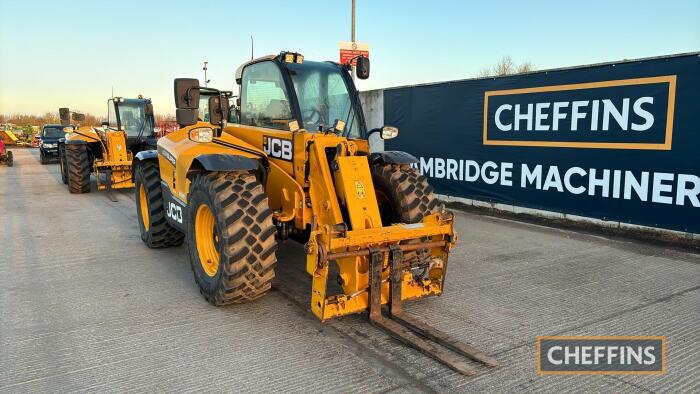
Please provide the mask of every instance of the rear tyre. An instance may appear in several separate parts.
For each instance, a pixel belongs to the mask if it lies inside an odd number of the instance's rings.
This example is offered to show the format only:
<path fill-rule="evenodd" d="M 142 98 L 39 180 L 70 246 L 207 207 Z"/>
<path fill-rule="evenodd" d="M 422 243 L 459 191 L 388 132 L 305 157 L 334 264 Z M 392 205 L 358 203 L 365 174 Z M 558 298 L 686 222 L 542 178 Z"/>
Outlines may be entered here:
<path fill-rule="evenodd" d="M 42 165 L 46 165 L 48 162 L 48 160 L 46 156 L 42 150 L 40 150 L 40 161 Z"/>
<path fill-rule="evenodd" d="M 59 149 L 59 161 L 61 173 L 62 182 L 65 184 L 68 184 L 68 173 L 66 159 L 65 146 L 61 146 Z"/>
<path fill-rule="evenodd" d="M 7 151 L 6 156 L 7 154 L 7 158 L 6 160 L 8 168 L 13 166 L 13 154 L 11 151 Z"/>
<path fill-rule="evenodd" d="M 383 225 L 385 226 L 397 223 L 404 223 L 409 224 L 421 222 L 426 215 L 436 213 L 443 208 L 433 194 L 433 188 L 429 185 L 426 177 L 422 175 L 408 164 L 380 164 L 371 165 L 371 172 Z M 411 266 L 416 266 L 430 256 L 430 251 L 426 249 L 404 252 L 404 261 Z"/>
<path fill-rule="evenodd" d="M 158 165 L 156 162 L 146 161 L 139 164 L 136 169 L 134 181 L 135 185 L 135 195 L 136 207 L 141 237 L 144 243 L 150 248 L 162 248 L 182 245 L 184 238 L 184 234 L 168 223 L 165 216 L 165 211 L 163 203 L 163 196 Z"/>
<path fill-rule="evenodd" d="M 277 246 L 275 238 L 276 229 L 272 221 L 272 212 L 268 206 L 268 199 L 261 185 L 254 176 L 248 173 L 228 172 L 198 174 L 191 183 L 187 225 L 187 242 L 193 273 L 202 294 L 213 306 L 251 301 L 263 296 L 271 287 L 276 263 L 275 253 Z"/>
<path fill-rule="evenodd" d="M 78 144 L 70 144 L 65 147 L 66 153 L 66 161 L 68 169 L 68 185 L 70 193 L 86 193 L 90 192 L 90 167 L 89 156 L 87 151 L 88 147 L 86 145 Z"/>

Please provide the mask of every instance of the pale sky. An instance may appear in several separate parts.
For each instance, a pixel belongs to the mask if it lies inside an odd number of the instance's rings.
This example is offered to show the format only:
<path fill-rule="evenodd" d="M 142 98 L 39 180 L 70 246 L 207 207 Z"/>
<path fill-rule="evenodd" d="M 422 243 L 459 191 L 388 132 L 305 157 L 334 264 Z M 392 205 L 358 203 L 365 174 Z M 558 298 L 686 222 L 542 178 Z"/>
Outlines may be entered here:
<path fill-rule="evenodd" d="M 156 113 L 174 114 L 172 86 L 175 77 L 203 77 L 202 62 L 208 60 L 210 87 L 232 89 L 235 69 L 250 57 L 250 35 L 255 38 L 255 56 L 290 50 L 297 51 L 314 60 L 338 60 L 338 42 L 350 40 L 350 0 L 300 1 L 209 1 L 205 2 L 147 1 L 72 1 L 0 0 L 0 114 L 56 112 L 61 105 L 103 116 L 113 87 L 116 96 L 133 97 L 139 94 L 153 98 Z M 370 44 L 371 78 L 357 84 L 361 90 L 474 77 L 480 69 L 493 65 L 501 56 L 510 55 L 516 62 L 529 61 L 538 69 L 543 69 L 695 51 L 700 50 L 700 0 L 674 1 L 421 1 L 357 0 L 357 41 Z"/>

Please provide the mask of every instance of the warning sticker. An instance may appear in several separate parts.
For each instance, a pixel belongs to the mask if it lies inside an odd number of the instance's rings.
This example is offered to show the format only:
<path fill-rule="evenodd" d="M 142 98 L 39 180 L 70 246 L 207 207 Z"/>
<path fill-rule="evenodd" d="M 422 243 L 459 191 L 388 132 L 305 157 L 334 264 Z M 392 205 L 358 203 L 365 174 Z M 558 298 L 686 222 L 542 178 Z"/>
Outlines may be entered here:
<path fill-rule="evenodd" d="M 357 197 L 362 199 L 366 198 L 366 194 L 364 185 L 362 181 L 356 180 L 355 183 L 356 193 Z"/>

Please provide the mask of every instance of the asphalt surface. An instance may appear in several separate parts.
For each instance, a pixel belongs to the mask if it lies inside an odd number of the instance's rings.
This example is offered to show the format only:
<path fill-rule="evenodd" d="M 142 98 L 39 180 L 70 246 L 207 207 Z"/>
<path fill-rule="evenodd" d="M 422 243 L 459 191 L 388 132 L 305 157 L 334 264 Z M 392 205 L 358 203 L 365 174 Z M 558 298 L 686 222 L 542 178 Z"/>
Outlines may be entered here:
<path fill-rule="evenodd" d="M 151 251 L 140 240 L 132 194 L 119 192 L 116 204 L 94 188 L 90 194 L 70 195 L 60 180 L 58 165 L 40 166 L 36 150 L 15 149 L 15 168 L 0 168 L 0 392 L 160 392 L 167 391 L 360 392 L 583 391 L 668 392 L 697 391 L 700 386 L 700 255 L 662 247 L 460 212 L 455 213 L 460 242 L 451 257 L 445 295 L 406 304 L 408 312 L 498 358 L 503 367 L 493 370 L 477 365 L 479 376 L 467 379 L 414 350 L 404 346 L 368 324 L 362 316 L 351 316 L 321 324 L 308 310 L 309 277 L 305 273 L 302 246 L 289 241 L 280 247 L 275 289 L 264 298 L 251 304 L 217 308 L 205 303 L 194 283 L 185 247 Z M 668 373 L 661 376 L 612 375 L 564 376 L 538 376 L 535 371 L 536 354 L 535 343 L 537 335 L 666 335 Z"/>

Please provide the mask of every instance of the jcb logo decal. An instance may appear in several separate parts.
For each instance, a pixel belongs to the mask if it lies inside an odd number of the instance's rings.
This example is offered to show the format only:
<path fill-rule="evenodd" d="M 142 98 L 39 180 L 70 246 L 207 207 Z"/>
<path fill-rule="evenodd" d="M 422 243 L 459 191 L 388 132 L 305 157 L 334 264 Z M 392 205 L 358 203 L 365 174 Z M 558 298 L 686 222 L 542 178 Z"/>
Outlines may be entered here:
<path fill-rule="evenodd" d="M 168 161 L 174 166 L 175 166 L 176 162 L 175 157 L 168 151 L 163 148 L 159 147 L 158 148 L 158 153 L 160 154 Z"/>
<path fill-rule="evenodd" d="M 167 211 L 166 212 L 167 216 L 173 220 L 181 224 L 183 223 L 183 218 L 182 209 L 180 206 L 173 202 L 169 202 Z"/>
<path fill-rule="evenodd" d="M 291 161 L 293 156 L 292 141 L 278 138 L 263 136 L 263 151 L 270 156 L 284 160 Z"/>

